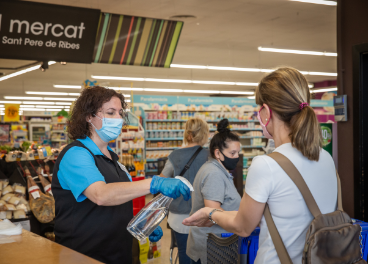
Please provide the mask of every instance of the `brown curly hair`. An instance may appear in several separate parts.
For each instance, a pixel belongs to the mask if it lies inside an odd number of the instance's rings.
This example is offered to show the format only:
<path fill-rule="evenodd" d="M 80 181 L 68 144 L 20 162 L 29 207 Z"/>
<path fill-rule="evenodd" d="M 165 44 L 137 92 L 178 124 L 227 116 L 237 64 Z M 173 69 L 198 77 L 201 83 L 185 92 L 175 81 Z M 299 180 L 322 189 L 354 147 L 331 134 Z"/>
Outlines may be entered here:
<path fill-rule="evenodd" d="M 91 136 L 90 126 L 86 119 L 89 115 L 95 115 L 101 108 L 103 104 L 111 100 L 114 96 L 120 99 L 124 113 L 128 106 L 123 95 L 112 89 L 107 88 L 99 86 L 95 86 L 83 90 L 81 94 L 78 99 L 77 99 L 73 108 L 67 130 L 69 137 L 74 140 L 79 139 L 83 139 Z"/>

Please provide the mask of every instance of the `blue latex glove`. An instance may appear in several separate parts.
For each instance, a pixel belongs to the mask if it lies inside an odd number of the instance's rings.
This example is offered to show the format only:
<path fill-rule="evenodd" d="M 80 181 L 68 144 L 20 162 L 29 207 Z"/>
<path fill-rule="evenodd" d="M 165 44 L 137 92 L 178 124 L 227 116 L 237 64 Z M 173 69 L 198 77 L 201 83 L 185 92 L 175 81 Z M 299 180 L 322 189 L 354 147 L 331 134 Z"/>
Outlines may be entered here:
<path fill-rule="evenodd" d="M 149 234 L 149 240 L 152 242 L 157 242 L 162 238 L 163 234 L 163 232 L 160 226 L 158 226 L 151 234 L 150 236 Z"/>
<path fill-rule="evenodd" d="M 169 178 L 165 178 L 157 176 L 153 176 L 150 187 L 150 191 L 153 195 L 159 192 L 166 196 L 175 199 L 183 195 L 184 200 L 187 201 L 190 199 L 190 190 L 181 180 L 177 179 Z"/>

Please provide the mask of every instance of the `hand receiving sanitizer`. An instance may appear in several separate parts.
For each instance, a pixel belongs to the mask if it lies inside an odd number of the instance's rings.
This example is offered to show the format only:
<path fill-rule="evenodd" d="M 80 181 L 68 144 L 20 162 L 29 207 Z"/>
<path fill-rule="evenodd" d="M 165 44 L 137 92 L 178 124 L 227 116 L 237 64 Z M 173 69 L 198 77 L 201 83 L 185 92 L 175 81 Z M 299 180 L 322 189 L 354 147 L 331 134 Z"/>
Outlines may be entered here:
<path fill-rule="evenodd" d="M 137 239 L 142 242 L 146 241 L 146 239 L 157 227 L 167 215 L 169 210 L 169 206 L 174 199 L 160 194 L 154 198 L 132 219 L 128 225 L 127 230 Z M 191 191 L 194 191 L 193 187 L 190 183 L 186 178 L 179 176 L 174 177 L 178 179 L 185 183 Z"/>

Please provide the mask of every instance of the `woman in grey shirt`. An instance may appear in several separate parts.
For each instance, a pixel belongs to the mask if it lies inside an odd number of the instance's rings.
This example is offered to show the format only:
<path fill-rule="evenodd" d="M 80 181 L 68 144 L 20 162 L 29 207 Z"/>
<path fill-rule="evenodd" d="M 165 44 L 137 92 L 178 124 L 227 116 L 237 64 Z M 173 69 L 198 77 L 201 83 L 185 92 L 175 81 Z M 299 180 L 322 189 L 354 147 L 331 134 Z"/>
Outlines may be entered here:
<path fill-rule="evenodd" d="M 178 176 L 197 150 L 208 142 L 209 132 L 208 124 L 203 120 L 199 118 L 194 118 L 187 121 L 186 123 L 184 135 L 184 142 L 185 146 L 180 149 L 174 151 L 169 155 L 168 160 L 160 176 L 165 177 L 171 177 Z M 186 201 L 180 197 L 170 204 L 168 222 L 174 233 L 178 246 L 179 260 L 180 264 L 190 264 L 190 259 L 186 254 L 187 241 L 190 227 L 183 225 L 182 222 L 185 218 L 189 217 L 189 213 L 191 212 L 192 200 Z M 202 149 L 196 157 L 190 167 L 183 176 L 193 185 L 194 178 L 201 166 L 208 160 L 209 152 L 207 149 Z"/>
<path fill-rule="evenodd" d="M 201 167 L 196 176 L 194 182 L 194 193 L 192 199 L 192 214 L 202 208 L 207 207 L 216 208 L 220 210 L 231 211 L 238 210 L 240 204 L 241 198 L 234 185 L 233 178 L 229 171 L 234 170 L 239 160 L 240 144 L 238 135 L 230 131 L 229 126 L 229 120 L 223 119 L 217 125 L 217 132 L 212 139 L 210 143 L 210 152 L 211 156 L 207 162 Z M 227 231 L 216 225 L 211 227 L 191 227 L 190 230 L 187 245 L 187 255 L 192 259 L 192 263 L 196 263 L 207 264 L 207 234 L 212 233 L 219 235 Z"/>

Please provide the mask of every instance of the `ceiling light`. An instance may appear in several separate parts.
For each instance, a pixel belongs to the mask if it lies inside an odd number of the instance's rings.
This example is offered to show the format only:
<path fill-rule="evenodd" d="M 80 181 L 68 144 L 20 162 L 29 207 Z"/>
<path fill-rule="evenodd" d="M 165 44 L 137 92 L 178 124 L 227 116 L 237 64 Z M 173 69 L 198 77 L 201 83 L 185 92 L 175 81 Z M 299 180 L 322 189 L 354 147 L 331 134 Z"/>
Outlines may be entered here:
<path fill-rule="evenodd" d="M 58 108 L 60 109 L 46 109 L 46 111 L 62 111 L 62 109 Z"/>
<path fill-rule="evenodd" d="M 333 6 L 337 6 L 337 2 L 332 1 L 316 0 L 289 0 L 292 1 L 296 1 L 306 3 L 320 4 Z"/>
<path fill-rule="evenodd" d="M 110 89 L 117 90 L 122 90 L 137 91 L 143 91 L 143 88 L 139 88 L 123 87 L 109 87 Z"/>
<path fill-rule="evenodd" d="M 310 90 L 310 93 L 315 93 L 326 92 L 333 91 L 337 91 L 337 87 L 334 87 L 330 88 L 326 88 L 318 89 Z"/>
<path fill-rule="evenodd" d="M 272 72 L 276 69 L 266 69 L 250 68 L 230 67 L 207 66 L 195 65 L 187 65 L 175 64 L 171 64 L 170 67 L 175 68 L 199 69 L 219 70 L 230 71 L 253 72 L 264 72 L 269 73 L 267 72 Z M 317 72 L 304 71 L 300 71 L 302 74 L 307 75 L 329 76 L 337 76 L 337 73 Z"/>
<path fill-rule="evenodd" d="M 53 85 L 54 88 L 61 88 L 76 89 L 80 89 L 83 87 L 80 85 Z"/>
<path fill-rule="evenodd" d="M 169 79 L 165 79 L 145 78 L 125 77 L 105 76 L 96 76 L 92 75 L 91 77 L 95 79 L 114 80 L 136 81 L 160 82 L 175 83 L 184 83 L 205 84 L 209 84 L 230 85 L 251 86 L 257 86 L 258 84 L 259 83 L 243 82 L 235 82 L 215 81 L 211 81 L 191 80 Z M 128 88 L 130 89 L 122 88 L 118 89 L 121 90 L 129 90 L 139 89 L 137 88 Z M 118 87 L 109 87 L 113 89 L 116 88 L 120 88 Z"/>
<path fill-rule="evenodd" d="M 255 96 L 249 96 L 248 99 L 255 99 Z"/>
<path fill-rule="evenodd" d="M 0 101 L 0 103 L 9 104 L 21 104 L 21 101 Z"/>
<path fill-rule="evenodd" d="M 45 111 L 45 109 L 37 108 L 22 108 L 23 111 Z"/>
<path fill-rule="evenodd" d="M 174 92 L 172 93 L 179 92 L 183 92 L 183 90 L 181 89 L 162 89 L 148 88 L 144 88 L 144 91 L 159 92 Z"/>
<path fill-rule="evenodd" d="M 37 92 L 27 91 L 24 93 L 28 94 L 39 95 L 64 95 L 69 96 L 67 95 L 72 96 L 78 96 L 81 94 L 79 93 L 73 93 L 57 92 Z"/>
<path fill-rule="evenodd" d="M 39 95 L 68 95 L 68 93 L 58 92 L 35 92 L 27 91 L 24 93 L 28 94 Z"/>
<path fill-rule="evenodd" d="M 255 93 L 250 91 L 249 92 L 245 91 L 244 92 L 240 91 L 220 91 L 221 94 L 241 94 L 248 95 L 252 95 Z"/>
<path fill-rule="evenodd" d="M 128 100 L 125 100 L 125 102 L 129 102 L 128 103 L 132 101 L 130 99 L 126 99 Z"/>
<path fill-rule="evenodd" d="M 127 94 L 123 94 L 124 97 L 131 97 L 131 95 Z"/>
<path fill-rule="evenodd" d="M 12 96 L 4 96 L 4 99 L 12 99 L 27 100 L 41 100 L 44 98 L 40 97 L 28 97 Z"/>
<path fill-rule="evenodd" d="M 16 72 L 6 75 L 2 77 L 0 77 L 0 81 L 2 81 L 19 75 L 32 71 L 39 69 L 40 65 L 35 65 L 37 66 L 33 66 Z M 49 61 L 48 64 L 49 65 L 55 64 L 57 62 L 53 61 Z"/>
<path fill-rule="evenodd" d="M 23 101 L 23 104 L 35 104 L 35 105 L 39 104 L 48 105 L 52 105 L 56 103 L 52 102 L 46 102 L 32 101 Z"/>
<path fill-rule="evenodd" d="M 68 106 L 72 105 L 72 103 L 64 102 L 57 102 L 54 104 L 59 105 L 70 105 Z"/>
<path fill-rule="evenodd" d="M 77 99 L 75 98 L 61 98 L 49 97 L 45 97 L 42 99 L 47 100 L 54 100 L 58 101 L 56 100 L 63 101 L 74 101 Z"/>
<path fill-rule="evenodd" d="M 314 88 L 314 84 L 308 84 L 309 89 L 310 88 Z"/>
<path fill-rule="evenodd" d="M 45 105 L 37 105 L 36 108 L 59 108 L 62 106 L 57 106 L 53 105 L 55 106 Z"/>
<path fill-rule="evenodd" d="M 296 54 L 311 55 L 328 56 L 337 56 L 337 53 L 327 52 L 309 51 L 296 50 L 284 49 L 270 48 L 258 47 L 258 50 L 263 51 L 271 52 L 284 53 L 291 53 Z"/>
<path fill-rule="evenodd" d="M 37 107 L 34 105 L 23 105 L 25 104 L 21 105 L 20 104 L 20 108 L 24 108 Z"/>
<path fill-rule="evenodd" d="M 218 94 L 221 92 L 219 91 L 203 90 L 184 90 L 185 93 L 205 93 L 214 94 Z"/>

